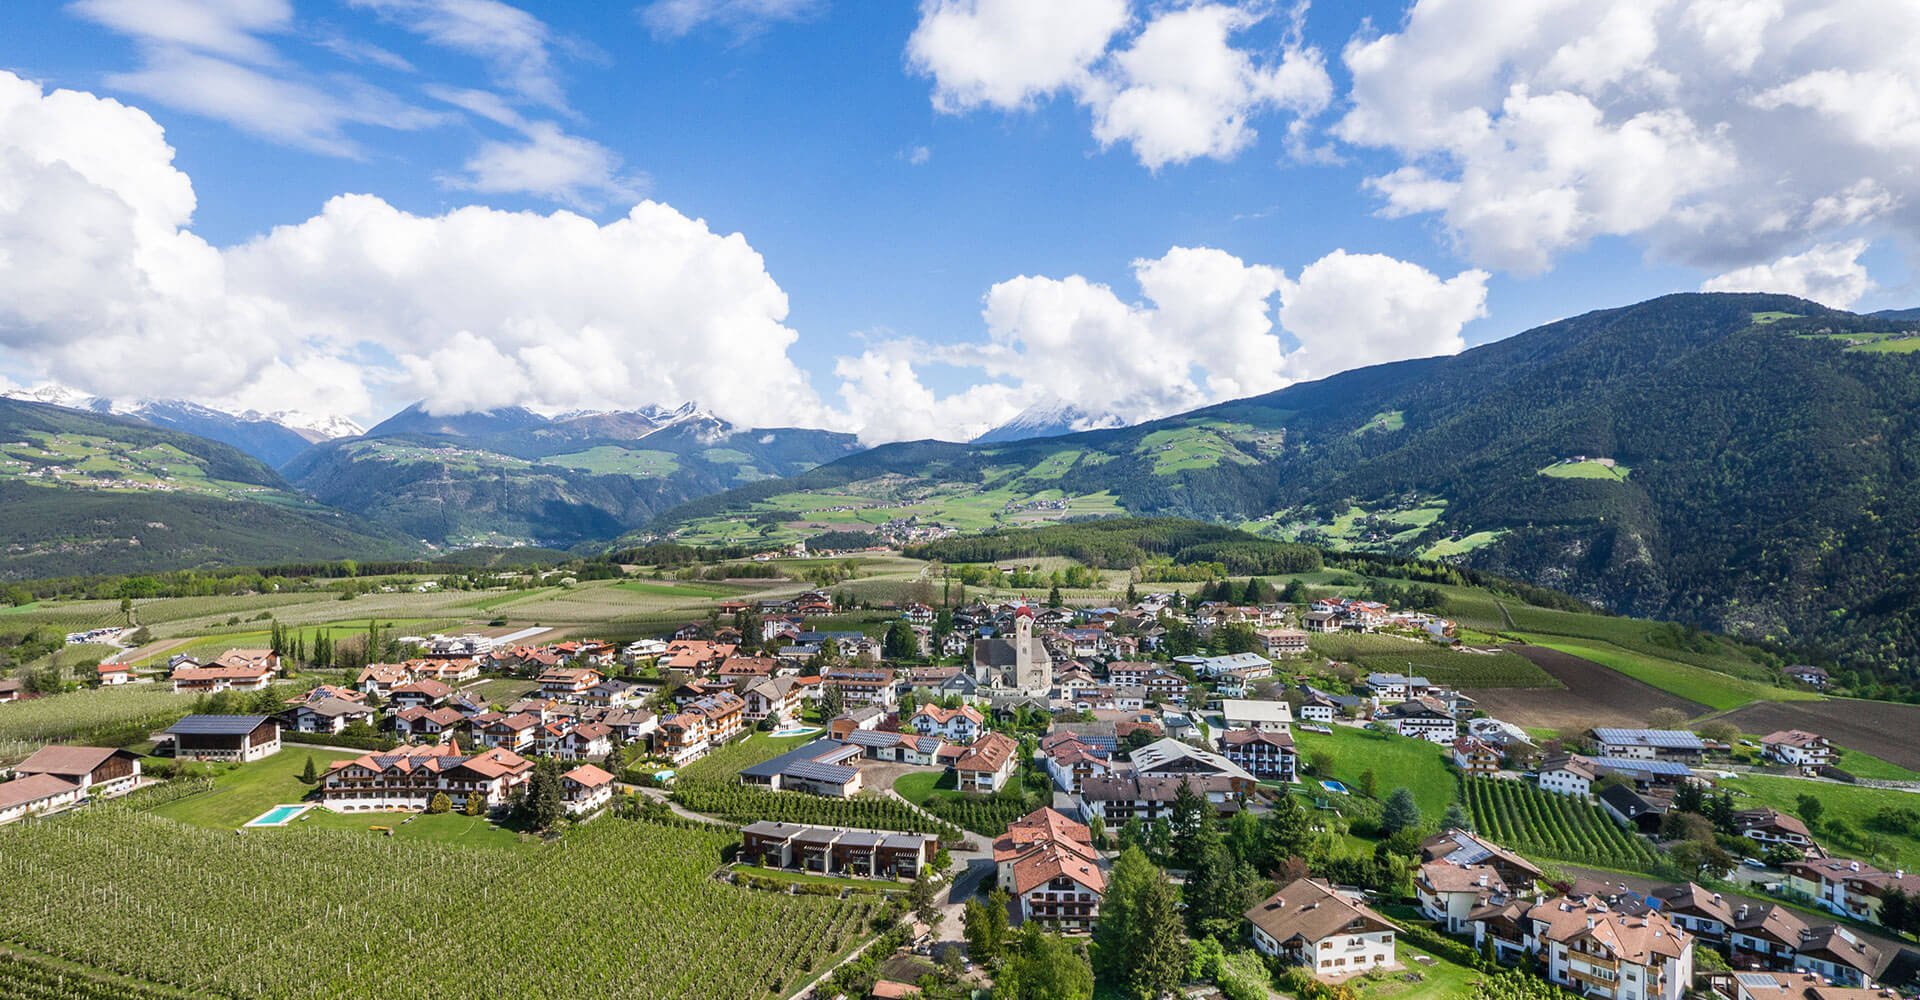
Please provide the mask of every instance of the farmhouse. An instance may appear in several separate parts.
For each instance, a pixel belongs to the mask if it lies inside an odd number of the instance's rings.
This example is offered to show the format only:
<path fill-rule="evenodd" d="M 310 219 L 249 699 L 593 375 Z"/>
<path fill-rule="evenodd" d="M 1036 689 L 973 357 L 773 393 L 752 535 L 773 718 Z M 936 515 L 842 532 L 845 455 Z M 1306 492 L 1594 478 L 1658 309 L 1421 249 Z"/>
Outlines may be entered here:
<path fill-rule="evenodd" d="M 49 776 L 73 785 L 83 796 L 111 797 L 131 790 L 138 784 L 141 772 L 140 756 L 128 750 L 114 748 L 51 745 L 42 748 L 14 767 L 15 779 L 33 776 Z"/>
<path fill-rule="evenodd" d="M 1391 673 L 1373 672 L 1367 676 L 1367 685 L 1370 693 L 1382 702 L 1402 701 L 1423 695 L 1434 686 L 1426 677 Z"/>
<path fill-rule="evenodd" d="M 1458 723 L 1452 713 L 1438 700 L 1429 696 L 1422 696 L 1391 705 L 1375 714 L 1375 718 L 1405 737 L 1421 739 L 1437 743 L 1450 744 L 1458 738 Z"/>
<path fill-rule="evenodd" d="M 762 821 L 741 827 L 740 859 L 772 868 L 793 869 L 817 874 L 875 878 L 914 878 L 932 860 L 937 849 L 937 838 L 915 834 L 848 829 Z"/>
<path fill-rule="evenodd" d="M 1462 736 L 1451 743 L 1451 756 L 1454 763 L 1463 773 L 1470 775 L 1494 775 L 1500 770 L 1502 755 L 1500 749 L 1487 742 L 1471 736 Z"/>
<path fill-rule="evenodd" d="M 1328 883 L 1304 877 L 1289 884 L 1245 913 L 1255 948 L 1263 954 L 1307 967 L 1316 978 L 1332 980 L 1354 973 L 1395 964 L 1395 929 L 1392 923 L 1368 907 L 1333 889 Z"/>
<path fill-rule="evenodd" d="M 1810 855 L 1818 857 L 1821 852 L 1810 831 L 1799 818 L 1768 808 L 1737 811 L 1733 817 L 1734 826 L 1739 835 L 1764 847 L 1783 846 L 1793 849 L 1803 857 Z"/>
<path fill-rule="evenodd" d="M 1903 871 L 1887 872 L 1859 860 L 1820 858 L 1791 863 L 1785 866 L 1788 893 L 1815 899 L 1850 916 L 1876 924 L 1880 923 L 1880 910 L 1885 894 L 1897 890 L 1911 896 L 1920 896 L 1920 875 Z"/>
<path fill-rule="evenodd" d="M 355 686 L 364 693 L 386 695 L 395 687 L 405 684 L 414 679 L 411 673 L 403 664 L 370 664 L 362 669 L 355 682 Z"/>
<path fill-rule="evenodd" d="M 609 755 L 613 749 L 611 728 L 599 722 L 584 722 L 566 728 L 559 737 L 550 741 L 547 748 L 548 755 L 561 760 L 603 759 Z"/>
<path fill-rule="evenodd" d="M 175 692 L 213 693 L 227 690 L 256 691 L 266 689 L 275 674 L 273 668 L 243 664 L 228 666 L 219 665 L 203 666 L 187 661 L 173 669 L 170 678 Z"/>
<path fill-rule="evenodd" d="M 1684 730 L 1629 729 L 1600 727 L 1589 730 L 1601 757 L 1673 760 L 1697 764 L 1704 751 L 1704 745 L 1698 735 Z"/>
<path fill-rule="evenodd" d="M 0 784 L 0 826 L 26 817 L 69 807 L 82 800 L 83 792 L 77 785 L 52 775 L 41 774 L 21 777 Z"/>
<path fill-rule="evenodd" d="M 436 794 L 445 794 L 455 806 L 463 806 L 475 796 L 486 809 L 504 805 L 514 791 L 530 778 L 534 763 L 507 749 L 495 748 L 471 755 L 464 754 L 456 741 L 432 745 L 408 745 L 330 764 L 321 784 L 321 804 L 330 811 L 343 812 L 426 809 Z"/>
<path fill-rule="evenodd" d="M 1582 799 L 1590 798 L 1592 785 L 1600 776 L 1600 770 L 1590 759 L 1576 755 L 1559 755 L 1542 762 L 1538 771 L 1538 782 L 1541 790 Z"/>
<path fill-rule="evenodd" d="M 531 751 L 538 738 L 541 723 L 538 716 L 530 713 L 516 713 L 512 714 L 488 713 L 469 720 L 469 727 L 477 733 L 477 741 L 482 747 L 506 749 L 512 751 Z"/>
<path fill-rule="evenodd" d="M 1219 739 L 1220 750 L 1226 759 L 1259 779 L 1293 782 L 1296 775 L 1298 756 L 1291 734 L 1283 730 L 1277 732 L 1254 729 L 1235 729 L 1224 732 Z"/>
<path fill-rule="evenodd" d="M 116 686 L 133 682 L 134 676 L 132 669 L 128 664 L 117 662 L 102 662 L 96 667 L 97 681 L 102 686 Z"/>
<path fill-rule="evenodd" d="M 1834 756 L 1833 747 L 1826 738 L 1810 732 L 1799 730 L 1786 730 L 1772 733 L 1761 739 L 1763 755 L 1769 759 L 1785 764 L 1808 769 L 1813 769 L 1832 763 Z"/>
<path fill-rule="evenodd" d="M 174 737 L 174 758 L 180 759 L 229 761 L 247 763 L 268 757 L 281 750 L 281 731 L 278 721 L 265 716 L 196 714 L 186 716 L 165 731 Z"/>

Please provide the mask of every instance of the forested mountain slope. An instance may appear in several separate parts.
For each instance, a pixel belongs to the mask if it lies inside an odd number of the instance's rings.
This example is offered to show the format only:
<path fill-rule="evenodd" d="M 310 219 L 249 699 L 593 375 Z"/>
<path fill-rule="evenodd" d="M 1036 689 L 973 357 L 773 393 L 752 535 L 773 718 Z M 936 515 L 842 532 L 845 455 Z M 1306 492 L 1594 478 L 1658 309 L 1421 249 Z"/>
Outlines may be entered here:
<path fill-rule="evenodd" d="M 757 484 L 680 507 L 651 526 L 689 539 L 784 539 L 827 528 L 905 518 L 977 527 L 1094 513 L 1177 514 L 1229 522 L 1276 537 L 1455 560 L 1567 591 L 1628 614 L 1682 620 L 1743 635 L 1817 642 L 1890 668 L 1920 640 L 1920 323 L 1840 312 L 1784 295 L 1687 294 L 1574 317 L 1452 356 L 1368 368 L 1134 427 L 999 444 L 907 443 L 860 453 L 785 482 Z"/>
<path fill-rule="evenodd" d="M 0 398 L 0 579 L 272 562 L 294 559 L 394 556 L 406 552 L 405 544 L 353 517 L 324 507 L 292 491 L 272 469 L 229 445 L 135 420 Z"/>
<path fill-rule="evenodd" d="M 582 414 L 550 419 L 520 408 L 436 418 L 415 405 L 383 423 L 365 436 L 326 442 L 301 455 L 283 469 L 288 478 L 323 502 L 355 510 L 405 536 L 438 545 L 533 544 L 567 547 L 584 541 L 609 539 L 642 524 L 669 507 L 745 483 L 801 473 L 858 449 L 852 435 L 805 429 L 740 430 L 694 408 Z"/>

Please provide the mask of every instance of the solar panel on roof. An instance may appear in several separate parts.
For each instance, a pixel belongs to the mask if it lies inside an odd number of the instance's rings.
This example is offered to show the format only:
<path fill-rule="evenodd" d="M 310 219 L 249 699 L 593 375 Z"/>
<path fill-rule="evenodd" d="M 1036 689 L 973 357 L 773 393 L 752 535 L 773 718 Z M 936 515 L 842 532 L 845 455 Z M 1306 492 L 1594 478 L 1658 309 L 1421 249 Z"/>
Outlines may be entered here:
<path fill-rule="evenodd" d="M 1602 743 L 1621 745 L 1641 745 L 1664 749 L 1703 749 L 1704 745 L 1696 734 L 1687 731 L 1614 728 L 1595 728 L 1594 733 Z"/>
<path fill-rule="evenodd" d="M 264 716 L 208 715 L 190 715 L 183 718 L 165 732 L 177 735 L 246 735 L 268 720 Z"/>
<path fill-rule="evenodd" d="M 809 761 L 802 761 L 790 765 L 781 773 L 786 776 L 806 780 L 844 784 L 858 775 L 858 771 L 852 768 Z"/>
<path fill-rule="evenodd" d="M 1648 760 L 1633 758 L 1601 757 L 1594 760 L 1599 766 L 1613 770 L 1667 776 L 1685 776 L 1693 773 L 1686 764 L 1674 761 Z"/>

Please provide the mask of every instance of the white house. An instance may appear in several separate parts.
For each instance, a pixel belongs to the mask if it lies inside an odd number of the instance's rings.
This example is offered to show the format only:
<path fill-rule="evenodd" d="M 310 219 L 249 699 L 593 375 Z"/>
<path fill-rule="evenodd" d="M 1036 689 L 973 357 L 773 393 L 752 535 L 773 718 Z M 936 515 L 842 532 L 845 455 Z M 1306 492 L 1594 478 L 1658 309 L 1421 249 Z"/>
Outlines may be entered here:
<path fill-rule="evenodd" d="M 1263 954 L 1307 967 L 1315 977 L 1331 979 L 1395 964 L 1395 929 L 1392 923 L 1363 904 L 1333 889 L 1328 883 L 1309 878 L 1295 880 L 1245 913 L 1253 944 Z"/>
<path fill-rule="evenodd" d="M 1804 768 L 1816 768 L 1830 764 L 1834 757 L 1833 747 L 1826 738 L 1810 732 L 1799 730 L 1785 730 L 1766 735 L 1761 741 L 1764 756 L 1781 763 Z"/>
<path fill-rule="evenodd" d="M 1567 755 L 1550 759 L 1542 763 L 1538 773 L 1539 787 L 1544 791 L 1583 799 L 1590 798 L 1592 784 L 1600 778 L 1598 768 L 1588 759 L 1575 755 Z"/>

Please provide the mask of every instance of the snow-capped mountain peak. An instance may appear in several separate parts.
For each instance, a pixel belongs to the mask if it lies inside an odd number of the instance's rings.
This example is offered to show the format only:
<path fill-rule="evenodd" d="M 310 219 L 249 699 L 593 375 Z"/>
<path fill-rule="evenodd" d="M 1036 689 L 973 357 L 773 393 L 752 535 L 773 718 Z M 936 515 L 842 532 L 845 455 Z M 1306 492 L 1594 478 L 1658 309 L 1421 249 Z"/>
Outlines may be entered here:
<path fill-rule="evenodd" d="M 27 388 L 10 389 L 0 392 L 0 397 L 24 401 L 85 410 L 102 410 L 101 404 L 108 402 L 81 391 L 53 383 L 45 383 L 38 386 Z"/>
<path fill-rule="evenodd" d="M 265 413 L 254 409 L 238 415 L 241 419 L 263 421 L 279 424 L 312 441 L 332 440 L 337 438 L 362 436 L 366 432 L 364 428 L 350 418 L 334 415 L 316 414 L 293 410 L 284 410 Z"/>
<path fill-rule="evenodd" d="M 1045 400 L 1031 405 L 1004 423 L 975 438 L 976 443 L 1007 442 L 1066 434 L 1086 430 L 1105 429 L 1126 426 L 1127 421 L 1115 414 L 1092 414 L 1071 403 L 1057 400 Z"/>

